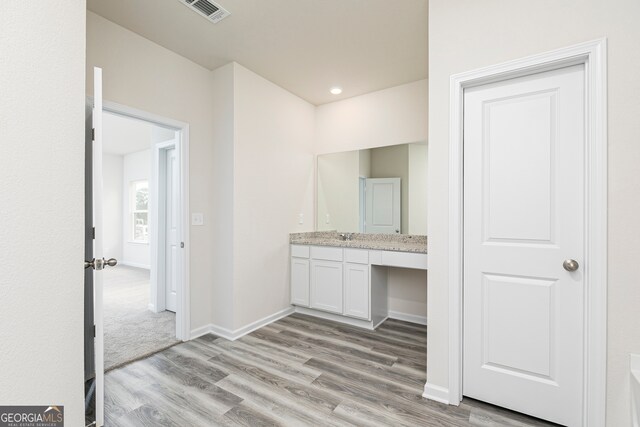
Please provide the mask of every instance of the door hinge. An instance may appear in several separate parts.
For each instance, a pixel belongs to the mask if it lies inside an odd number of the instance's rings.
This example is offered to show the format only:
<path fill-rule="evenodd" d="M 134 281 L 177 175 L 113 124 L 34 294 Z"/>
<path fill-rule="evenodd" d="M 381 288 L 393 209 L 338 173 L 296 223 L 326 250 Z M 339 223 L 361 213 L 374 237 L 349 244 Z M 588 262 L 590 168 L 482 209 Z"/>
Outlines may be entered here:
<path fill-rule="evenodd" d="M 93 325 L 93 336 L 96 337 L 96 327 L 97 326 Z"/>
<path fill-rule="evenodd" d="M 92 141 L 95 141 L 95 128 L 92 128 Z"/>
<path fill-rule="evenodd" d="M 184 248 L 184 242 L 180 242 L 180 248 Z"/>
<path fill-rule="evenodd" d="M 92 239 L 95 240 L 96 231 L 94 226 L 92 229 Z"/>

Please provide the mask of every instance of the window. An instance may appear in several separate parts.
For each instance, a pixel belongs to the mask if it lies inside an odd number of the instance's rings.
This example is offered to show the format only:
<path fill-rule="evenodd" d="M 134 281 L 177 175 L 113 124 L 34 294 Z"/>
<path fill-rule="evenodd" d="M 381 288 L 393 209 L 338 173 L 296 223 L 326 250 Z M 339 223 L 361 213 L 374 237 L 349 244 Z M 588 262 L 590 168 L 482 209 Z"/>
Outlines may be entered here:
<path fill-rule="evenodd" d="M 149 217 L 148 206 L 149 195 L 148 180 L 131 182 L 130 189 L 130 206 L 132 226 L 132 240 L 136 242 L 142 242 L 147 243 L 148 241 Z"/>

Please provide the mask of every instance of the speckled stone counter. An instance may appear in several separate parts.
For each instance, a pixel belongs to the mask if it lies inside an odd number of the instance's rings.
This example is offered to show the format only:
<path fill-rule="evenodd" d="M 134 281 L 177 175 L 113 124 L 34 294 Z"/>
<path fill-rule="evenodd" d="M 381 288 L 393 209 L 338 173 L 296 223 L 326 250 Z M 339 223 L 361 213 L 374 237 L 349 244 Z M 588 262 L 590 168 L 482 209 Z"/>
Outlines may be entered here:
<path fill-rule="evenodd" d="M 290 233 L 290 244 L 308 245 L 315 246 L 328 246 L 352 248 L 375 250 L 393 251 L 400 252 L 427 253 L 427 236 L 420 235 L 376 234 L 352 233 L 352 240 L 342 240 L 338 231 L 323 231 L 319 232 Z"/>

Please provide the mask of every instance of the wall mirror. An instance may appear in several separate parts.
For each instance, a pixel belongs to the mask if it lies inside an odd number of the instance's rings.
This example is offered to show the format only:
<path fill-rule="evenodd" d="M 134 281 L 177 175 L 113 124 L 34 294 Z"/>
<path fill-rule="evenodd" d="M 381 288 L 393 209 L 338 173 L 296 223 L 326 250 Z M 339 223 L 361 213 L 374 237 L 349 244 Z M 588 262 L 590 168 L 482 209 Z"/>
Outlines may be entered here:
<path fill-rule="evenodd" d="M 336 230 L 343 232 L 380 233 L 394 233 L 427 235 L 427 165 L 428 147 L 426 142 L 414 143 L 319 155 L 317 159 L 317 223 L 316 227 L 317 231 Z"/>

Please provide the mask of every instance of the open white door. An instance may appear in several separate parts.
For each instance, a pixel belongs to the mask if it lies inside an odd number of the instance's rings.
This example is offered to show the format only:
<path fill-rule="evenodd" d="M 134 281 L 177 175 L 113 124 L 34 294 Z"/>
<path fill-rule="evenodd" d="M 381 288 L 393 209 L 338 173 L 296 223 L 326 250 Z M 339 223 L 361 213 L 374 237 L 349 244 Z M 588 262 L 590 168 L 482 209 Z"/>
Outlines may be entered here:
<path fill-rule="evenodd" d="M 401 232 L 401 178 L 368 178 L 365 184 L 365 233 L 398 234 Z"/>
<path fill-rule="evenodd" d="M 93 221 L 95 233 L 94 242 L 94 314 L 95 336 L 95 403 L 96 425 L 99 427 L 104 425 L 104 338 L 103 305 L 103 282 L 102 269 L 104 265 L 103 242 L 103 182 L 102 159 L 102 69 L 94 67 L 94 88 L 93 127 L 94 138 L 93 147 L 92 181 L 93 193 Z"/>

